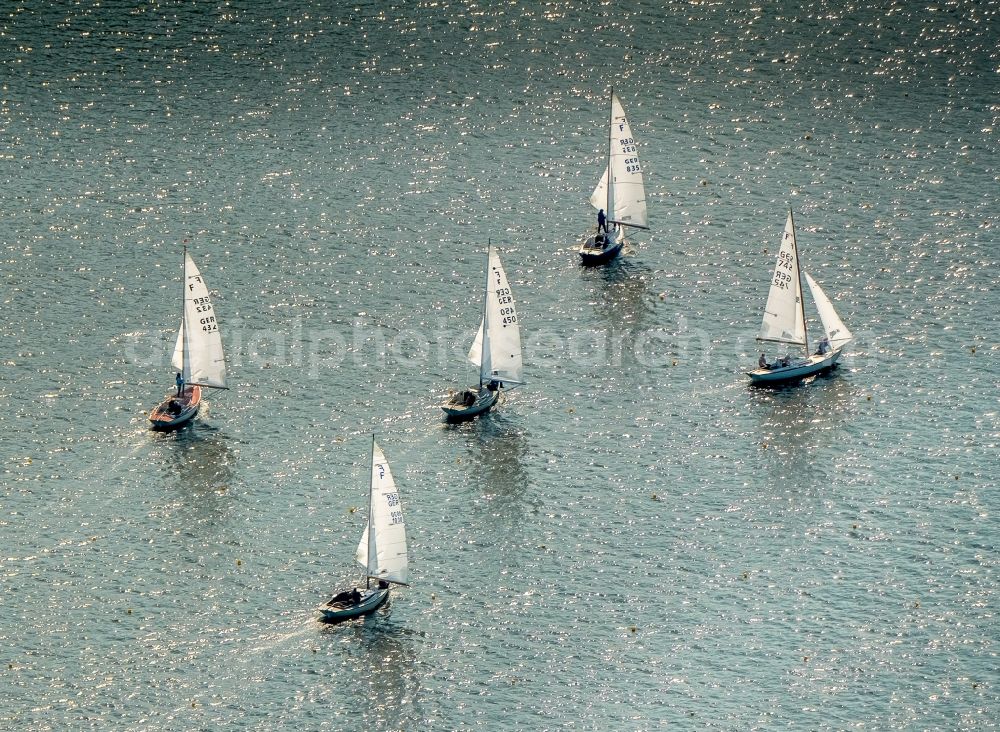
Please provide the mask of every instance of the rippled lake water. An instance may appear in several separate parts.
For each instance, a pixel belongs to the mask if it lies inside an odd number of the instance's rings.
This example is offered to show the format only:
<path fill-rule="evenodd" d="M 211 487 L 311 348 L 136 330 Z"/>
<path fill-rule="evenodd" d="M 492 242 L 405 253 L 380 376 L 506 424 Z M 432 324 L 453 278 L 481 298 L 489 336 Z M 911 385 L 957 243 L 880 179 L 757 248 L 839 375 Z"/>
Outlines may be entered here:
<path fill-rule="evenodd" d="M 998 382 L 998 10 L 990 4 L 779 4 L 508 2 L 323 3 L 299 0 L 273 3 L 15 3 L 0 16 L 0 148 L 3 174 L 0 408 L 3 514 L 0 726 L 11 729 L 619 729 L 989 730 L 998 728 L 997 538 Z M 856 338 L 837 372 L 786 390 L 751 390 L 743 371 L 757 361 L 755 337 L 787 209 L 795 210 L 802 265 L 821 283 Z M 412 586 L 394 591 L 390 607 L 365 621 L 324 627 L 315 610 L 334 590 L 360 578 L 353 557 L 366 498 L 370 432 L 377 432 L 402 493 L 410 542 Z M 179 316 L 181 245 L 185 240 L 211 288 L 229 358 L 231 391 L 209 395 L 209 408 L 190 430 L 151 434 L 144 415 L 174 383 L 169 360 Z M 477 329 L 486 242 L 499 245 L 521 317 L 528 386 L 510 392 L 490 417 L 455 427 L 442 423 L 439 401 L 476 376 L 464 355 Z M 587 200 L 603 165 L 608 95 L 612 85 L 628 112 L 645 171 L 651 230 L 635 235 L 620 264 L 584 271 L 573 248 L 595 224 Z"/>

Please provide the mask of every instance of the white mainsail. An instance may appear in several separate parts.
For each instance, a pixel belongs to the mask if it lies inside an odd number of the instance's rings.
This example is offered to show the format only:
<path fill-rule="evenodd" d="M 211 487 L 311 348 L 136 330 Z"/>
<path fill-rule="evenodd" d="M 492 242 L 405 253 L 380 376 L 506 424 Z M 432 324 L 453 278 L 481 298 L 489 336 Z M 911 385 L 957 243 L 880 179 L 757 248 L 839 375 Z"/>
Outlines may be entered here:
<path fill-rule="evenodd" d="M 806 346 L 806 334 L 796 242 L 792 214 L 789 212 L 765 308 L 762 325 L 756 340 Z"/>
<path fill-rule="evenodd" d="M 608 221 L 644 229 L 648 227 L 646 200 L 642 173 L 636 143 L 622 105 L 616 94 L 612 93 L 609 133 L 609 146 L 608 165 L 589 200 L 596 209 L 605 209 Z M 609 182 L 609 169 L 611 177 Z"/>
<path fill-rule="evenodd" d="M 407 584 L 408 555 L 404 522 L 400 498 L 385 457 L 373 438 L 372 449 L 369 518 L 356 552 L 356 560 L 366 568 L 367 576 L 377 579 L 402 584 Z"/>
<path fill-rule="evenodd" d="M 831 302 L 818 284 L 813 280 L 809 274 L 804 272 L 805 277 L 815 303 L 827 337 L 833 349 L 841 347 L 854 337 L 844 324 L 836 312 Z"/>
<path fill-rule="evenodd" d="M 190 255 L 185 252 L 184 283 L 184 306 L 183 315 L 172 359 L 172 365 L 181 372 L 185 383 L 226 389 L 225 376 L 225 359 L 219 327 L 206 284 Z"/>
<path fill-rule="evenodd" d="M 510 384 L 523 384 L 523 369 L 519 325 L 515 304 L 508 280 L 495 248 L 491 246 L 489 250 L 484 317 L 468 355 L 469 360 L 475 365 L 480 367 L 480 381 L 484 383 L 495 380 Z"/>

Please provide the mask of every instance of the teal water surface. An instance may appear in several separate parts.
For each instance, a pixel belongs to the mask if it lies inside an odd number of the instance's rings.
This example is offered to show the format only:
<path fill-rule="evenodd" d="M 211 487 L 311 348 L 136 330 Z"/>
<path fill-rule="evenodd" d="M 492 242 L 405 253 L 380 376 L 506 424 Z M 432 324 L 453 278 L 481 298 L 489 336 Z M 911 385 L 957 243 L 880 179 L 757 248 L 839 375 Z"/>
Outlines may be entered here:
<path fill-rule="evenodd" d="M 0 17 L 3 202 L 0 403 L 2 495 L 0 727 L 11 729 L 626 730 L 674 729 L 991 730 L 999 727 L 997 655 L 998 261 L 997 12 L 993 5 L 616 3 L 328 3 L 301 0 L 271 3 L 16 3 Z M 802 264 L 821 284 L 856 337 L 837 372 L 788 390 L 753 390 L 746 384 L 769 280 L 788 207 L 795 211 Z M 390 607 L 365 621 L 324 627 L 315 608 L 361 574 L 352 557 L 361 531 L 373 430 L 390 461 L 406 510 L 412 586 L 394 590 Z M 180 315 L 181 246 L 185 239 L 211 289 L 228 354 L 231 390 L 208 395 L 209 406 L 192 429 L 151 434 L 145 414 L 174 383 L 169 358 Z M 438 403 L 476 376 L 464 357 L 478 325 L 486 242 L 499 246 L 522 319 L 526 380 L 486 419 L 448 427 Z M 608 94 L 613 85 L 628 112 L 646 175 L 651 231 L 636 234 L 620 264 L 583 271 L 574 248 L 595 225 L 588 198 L 603 165 Z"/>

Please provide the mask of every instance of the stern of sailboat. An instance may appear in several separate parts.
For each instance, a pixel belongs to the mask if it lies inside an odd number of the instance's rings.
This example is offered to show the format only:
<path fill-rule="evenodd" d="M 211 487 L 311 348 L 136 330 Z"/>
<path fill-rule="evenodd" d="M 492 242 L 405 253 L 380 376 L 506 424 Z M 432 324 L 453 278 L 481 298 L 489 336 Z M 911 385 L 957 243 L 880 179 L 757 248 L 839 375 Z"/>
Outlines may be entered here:
<path fill-rule="evenodd" d="M 624 246 L 624 233 L 616 230 L 605 233 L 599 232 L 591 236 L 582 244 L 578 250 L 584 265 L 600 264 L 609 261 L 618 255 Z"/>
<path fill-rule="evenodd" d="M 360 601 L 355 602 L 349 598 L 349 593 L 340 593 L 319 609 L 323 621 L 334 623 L 369 614 L 374 612 L 387 603 L 389 597 L 390 587 L 370 589 L 362 593 Z"/>
<path fill-rule="evenodd" d="M 185 388 L 180 397 L 170 395 L 152 410 L 149 416 L 152 430 L 166 430 L 178 428 L 187 423 L 197 415 L 200 407 L 202 394 L 200 385 L 192 385 Z"/>
<path fill-rule="evenodd" d="M 471 404 L 460 399 L 462 395 L 470 393 L 472 390 L 465 390 L 441 406 L 449 420 L 459 420 L 472 418 L 490 409 L 497 402 L 499 391 L 492 391 L 482 386 L 478 391 L 474 400 Z M 456 397 L 460 401 L 455 401 Z"/>

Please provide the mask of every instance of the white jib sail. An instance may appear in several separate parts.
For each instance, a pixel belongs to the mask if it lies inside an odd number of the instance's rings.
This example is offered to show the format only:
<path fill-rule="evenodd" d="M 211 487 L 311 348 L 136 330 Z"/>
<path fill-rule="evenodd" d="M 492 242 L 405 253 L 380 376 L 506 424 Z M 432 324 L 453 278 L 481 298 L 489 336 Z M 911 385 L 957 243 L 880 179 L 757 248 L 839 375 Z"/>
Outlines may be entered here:
<path fill-rule="evenodd" d="M 488 379 L 488 374 L 491 369 L 490 354 L 487 348 L 484 352 L 483 343 L 485 324 L 485 314 L 466 358 L 480 369 L 480 377 L 484 379 L 483 374 L 487 374 L 486 378 Z M 485 363 L 482 361 L 485 356 Z"/>
<path fill-rule="evenodd" d="M 609 173 L 607 168 L 589 200 L 595 208 L 605 209 L 609 221 L 640 228 L 648 228 L 647 206 L 642 172 L 637 150 L 637 145 L 620 101 L 616 94 L 612 94 L 611 116 L 609 134 L 609 165 L 612 176 L 609 194 Z"/>
<path fill-rule="evenodd" d="M 806 336 L 802 305 L 801 300 L 802 296 L 793 220 L 789 211 L 771 283 L 758 340 L 798 345 L 804 345 Z"/>
<path fill-rule="evenodd" d="M 853 337 L 836 312 L 831 302 L 818 284 L 811 278 L 809 274 L 804 272 L 805 277 L 815 303 L 827 337 L 832 348 L 836 349 L 850 341 Z"/>
<path fill-rule="evenodd" d="M 608 197 L 607 193 L 608 179 L 608 170 L 605 166 L 602 177 L 593 192 L 590 198 L 590 202 L 595 209 L 602 210 L 608 208 Z"/>
<path fill-rule="evenodd" d="M 514 300 L 508 280 L 496 250 L 491 247 L 488 261 L 486 301 L 484 319 L 469 352 L 469 360 L 480 368 L 481 382 L 498 381 L 511 384 L 524 384 L 519 322 Z"/>
<path fill-rule="evenodd" d="M 356 552 L 356 560 L 366 568 L 368 577 L 403 584 L 407 582 L 408 556 L 405 527 L 399 494 L 392 477 L 387 461 L 379 446 L 373 441 L 371 475 L 369 523 L 363 533 Z"/>
<path fill-rule="evenodd" d="M 171 364 L 180 371 L 186 383 L 212 387 L 225 388 L 225 359 L 219 326 L 206 284 L 190 255 L 185 254 L 184 313 Z"/>
<path fill-rule="evenodd" d="M 171 360 L 171 365 L 184 375 L 186 381 L 186 370 L 184 362 L 184 321 L 183 316 L 178 328 L 176 341 Z"/>

